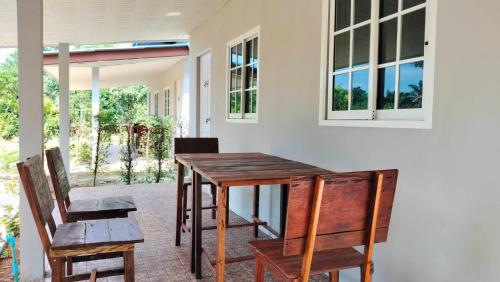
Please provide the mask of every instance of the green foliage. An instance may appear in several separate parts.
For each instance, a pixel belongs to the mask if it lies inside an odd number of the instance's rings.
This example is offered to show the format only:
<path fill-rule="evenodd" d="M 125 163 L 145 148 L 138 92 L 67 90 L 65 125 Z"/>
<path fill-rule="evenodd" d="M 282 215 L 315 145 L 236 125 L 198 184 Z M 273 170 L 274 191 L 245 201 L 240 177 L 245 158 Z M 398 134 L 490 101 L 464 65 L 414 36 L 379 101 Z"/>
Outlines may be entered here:
<path fill-rule="evenodd" d="M 97 127 L 97 136 L 95 142 L 96 151 L 91 166 L 91 170 L 93 174 L 93 183 L 96 187 L 97 179 L 97 173 L 101 170 L 103 165 L 107 163 L 107 160 L 109 156 L 108 149 L 110 145 L 111 135 L 116 132 L 116 117 L 112 111 L 100 111 L 98 115 L 94 117 Z"/>
<path fill-rule="evenodd" d="M 0 148 L 0 171 L 6 173 L 11 172 L 15 172 L 16 168 L 15 169 L 15 164 L 19 159 L 19 153 L 18 151 L 14 151 L 8 150 L 4 148 Z"/>
<path fill-rule="evenodd" d="M 348 90 L 343 88 L 344 87 L 336 86 L 334 90 L 333 109 L 335 111 L 348 110 Z"/>
<path fill-rule="evenodd" d="M 171 141 L 173 134 L 174 127 L 171 119 L 159 116 L 155 116 L 150 118 L 148 123 L 150 131 L 150 152 L 154 158 L 154 181 L 158 184 L 164 175 L 165 177 L 164 166 L 164 161 L 169 157 L 171 146 Z"/>
<path fill-rule="evenodd" d="M 3 205 L 2 207 L 3 211 L 4 211 L 2 216 L 0 218 L 0 225 L 5 226 L 7 233 L 15 237 L 19 236 L 20 230 L 20 222 L 19 211 L 15 209 L 12 205 Z"/>
<path fill-rule="evenodd" d="M 0 67 L 0 138 L 10 140 L 19 134 L 18 110 L 19 108 L 18 97 L 19 93 L 18 84 L 18 67 L 17 52 L 13 52 Z M 44 131 L 46 140 L 58 135 L 58 111 L 57 107 L 58 83 L 53 77 L 45 72 L 44 77 L 45 84 L 44 89 L 48 95 L 44 99 Z"/>
<path fill-rule="evenodd" d="M 81 143 L 72 144 L 71 150 L 72 158 L 77 162 L 80 164 L 84 164 L 88 166 L 89 166 L 92 161 L 92 150 L 91 145 L 87 142 L 79 142 Z"/>
<path fill-rule="evenodd" d="M 133 124 L 129 124 L 125 126 L 125 130 L 122 130 L 122 136 L 123 140 L 125 140 L 124 144 L 121 149 L 121 154 L 122 168 L 121 177 L 122 181 L 128 185 L 130 185 L 135 179 L 133 168 L 135 164 L 133 156 L 133 147 L 132 143 L 133 133 Z"/>
<path fill-rule="evenodd" d="M 19 190 L 18 181 L 15 179 L 11 179 L 4 182 L 5 193 L 14 196 L 19 196 Z"/>

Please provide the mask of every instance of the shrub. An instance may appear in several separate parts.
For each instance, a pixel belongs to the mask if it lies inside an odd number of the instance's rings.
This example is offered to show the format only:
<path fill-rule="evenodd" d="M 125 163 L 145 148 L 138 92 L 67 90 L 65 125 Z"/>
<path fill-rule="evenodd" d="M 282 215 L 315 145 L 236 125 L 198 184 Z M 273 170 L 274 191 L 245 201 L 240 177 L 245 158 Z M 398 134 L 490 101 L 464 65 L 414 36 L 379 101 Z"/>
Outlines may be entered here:
<path fill-rule="evenodd" d="M 8 204 L 1 206 L 4 211 L 3 215 L 0 218 L 0 225 L 1 225 L 5 226 L 7 233 L 15 237 L 17 237 L 20 233 L 20 222 L 19 211 L 15 209 L 12 205 L 6 205 Z"/>
<path fill-rule="evenodd" d="M 157 184 L 165 176 L 165 172 L 163 171 L 163 167 L 165 160 L 169 157 L 171 144 L 171 139 L 173 135 L 173 128 L 171 119 L 157 116 L 154 117 L 149 120 L 150 136 L 150 152 L 154 158 L 154 180 Z"/>

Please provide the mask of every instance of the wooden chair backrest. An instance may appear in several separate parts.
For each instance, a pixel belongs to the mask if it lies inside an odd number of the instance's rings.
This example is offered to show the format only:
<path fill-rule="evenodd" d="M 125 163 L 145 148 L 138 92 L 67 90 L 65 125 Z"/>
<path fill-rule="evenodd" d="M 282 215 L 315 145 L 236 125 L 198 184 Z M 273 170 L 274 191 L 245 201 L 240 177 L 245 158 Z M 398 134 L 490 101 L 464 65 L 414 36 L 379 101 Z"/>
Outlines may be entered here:
<path fill-rule="evenodd" d="M 62 157 L 62 155 L 59 147 L 57 147 L 46 150 L 46 154 L 47 164 L 50 174 L 56 198 L 61 215 L 64 223 L 66 223 L 67 215 L 67 209 L 71 203 L 69 195 L 71 189 L 67 174 Z"/>
<path fill-rule="evenodd" d="M 398 170 L 388 170 L 384 171 L 375 171 L 344 173 L 335 173 L 319 177 L 325 182 L 319 208 L 319 214 L 314 247 L 314 251 L 317 251 L 367 245 L 371 223 L 370 217 L 374 212 L 374 204 L 379 176 L 382 175 L 380 205 L 378 212 L 374 242 L 378 243 L 386 241 L 390 221 L 398 174 Z M 289 193 L 286 227 L 284 242 L 284 255 L 296 255 L 303 254 L 305 249 L 310 226 L 314 194 L 317 182 L 315 177 L 299 177 L 292 178 Z"/>
<path fill-rule="evenodd" d="M 174 145 L 174 153 L 177 154 L 203 153 L 219 153 L 219 149 L 218 138 L 175 138 Z"/>
<path fill-rule="evenodd" d="M 26 162 L 21 162 L 17 164 L 18 169 L 23 186 L 40 236 L 45 252 L 49 258 L 50 252 L 50 239 L 45 226 L 48 225 L 52 237 L 55 235 L 56 227 L 52 214 L 54 208 L 54 204 L 46 177 L 44 169 L 43 161 L 40 155 L 35 155 L 27 160 Z"/>

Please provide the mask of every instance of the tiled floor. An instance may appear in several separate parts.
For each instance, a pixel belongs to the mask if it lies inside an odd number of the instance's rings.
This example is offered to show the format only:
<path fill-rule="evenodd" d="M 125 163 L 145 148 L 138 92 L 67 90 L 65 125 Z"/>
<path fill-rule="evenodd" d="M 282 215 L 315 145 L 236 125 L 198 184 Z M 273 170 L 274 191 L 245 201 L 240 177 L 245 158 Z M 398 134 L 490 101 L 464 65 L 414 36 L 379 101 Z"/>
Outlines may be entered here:
<path fill-rule="evenodd" d="M 138 220 L 145 238 L 145 243 L 136 245 L 136 256 L 135 260 L 136 280 L 141 282 L 158 281 L 214 281 L 214 275 L 208 265 L 203 265 L 203 280 L 197 280 L 190 272 L 190 242 L 187 234 L 183 234 L 180 248 L 174 245 L 175 232 L 176 202 L 176 191 L 175 184 L 151 184 L 147 185 L 119 186 L 91 188 L 76 188 L 72 190 L 71 198 L 78 199 L 123 195 L 131 195 L 136 203 L 138 210 L 130 215 Z M 253 228 L 247 228 L 229 229 L 226 237 L 227 257 L 232 257 L 252 254 L 246 242 L 253 240 Z M 254 261 L 249 261 L 226 265 L 226 281 L 254 281 Z M 113 259 L 94 262 L 74 264 L 74 272 L 79 273 L 97 269 L 121 266 L 122 259 Z M 215 250 L 215 230 L 203 231 L 203 246 L 214 258 Z M 203 211 L 203 225 L 215 225 L 215 220 L 211 220 L 211 211 Z M 243 222 L 243 219 L 231 212 L 230 223 Z M 98 281 L 123 281 L 123 275 L 106 279 L 98 279 Z M 268 272 L 265 281 L 275 281 Z M 327 281 L 326 276 L 316 279 Z M 210 196 L 205 195 L 204 199 L 208 201 Z"/>

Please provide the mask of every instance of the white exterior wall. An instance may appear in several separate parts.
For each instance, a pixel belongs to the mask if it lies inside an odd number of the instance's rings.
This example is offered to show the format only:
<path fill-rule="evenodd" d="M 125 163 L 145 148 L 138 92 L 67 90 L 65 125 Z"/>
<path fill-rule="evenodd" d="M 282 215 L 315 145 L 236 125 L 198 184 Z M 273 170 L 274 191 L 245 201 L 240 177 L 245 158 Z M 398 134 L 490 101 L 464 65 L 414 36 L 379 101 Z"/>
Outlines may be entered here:
<path fill-rule="evenodd" d="M 498 281 L 498 268 L 500 261 L 500 247 L 497 242 L 500 231 L 500 184 L 494 179 L 497 173 L 500 156 L 500 110 L 499 80 L 500 58 L 499 19 L 500 1 L 440 0 L 438 4 L 433 130 L 370 128 L 325 127 L 318 125 L 321 33 L 321 1 L 285 0 L 231 0 L 221 11 L 192 33 L 191 54 L 198 54 L 209 47 L 212 53 L 211 111 L 213 136 L 220 137 L 221 152 L 261 151 L 339 171 L 393 168 L 401 169 L 388 242 L 375 247 L 375 281 L 393 282 L 448 281 Z M 259 121 L 256 125 L 225 122 L 226 102 L 226 42 L 259 25 L 261 31 Z M 279 194 L 276 188 L 272 193 L 264 189 L 261 198 L 261 213 L 277 228 L 279 217 Z M 236 192 L 232 188 L 230 204 L 233 209 L 248 219 L 251 213 L 251 190 Z M 196 93 L 195 58 L 191 55 L 191 93 Z M 190 96 L 191 122 L 191 136 L 195 127 L 195 94 Z M 341 275 L 341 281 L 359 281 L 357 269 Z"/>
<path fill-rule="evenodd" d="M 164 89 L 166 88 L 170 88 L 170 94 L 171 100 L 170 107 L 170 111 L 174 118 L 177 120 L 181 119 L 183 95 L 187 90 L 184 86 L 185 67 L 188 61 L 187 58 L 180 61 L 159 75 L 150 79 L 147 84 L 149 93 L 153 95 L 157 92 L 160 94 L 158 100 L 159 106 L 158 110 L 160 115 L 165 116 L 164 104 L 165 102 Z M 154 114 L 154 95 L 151 100 L 153 104 L 150 108 L 152 113 Z M 176 82 L 180 90 L 177 92 L 183 94 L 176 97 Z"/>

